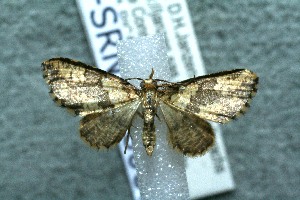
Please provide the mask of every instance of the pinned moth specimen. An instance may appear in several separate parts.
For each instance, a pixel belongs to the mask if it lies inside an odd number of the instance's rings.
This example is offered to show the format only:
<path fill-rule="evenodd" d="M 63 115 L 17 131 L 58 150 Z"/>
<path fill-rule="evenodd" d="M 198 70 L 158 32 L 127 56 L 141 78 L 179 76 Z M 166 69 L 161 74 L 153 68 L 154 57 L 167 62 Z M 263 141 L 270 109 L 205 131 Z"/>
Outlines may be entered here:
<path fill-rule="evenodd" d="M 140 88 L 135 87 L 126 80 L 97 68 L 66 58 L 53 58 L 42 63 L 44 77 L 50 88 L 50 93 L 56 103 L 83 117 L 80 122 L 80 137 L 93 147 L 100 149 L 104 147 L 108 148 L 119 143 L 131 126 L 133 118 L 138 112 L 138 107 L 142 108 L 141 116 L 144 121 L 142 139 L 147 155 L 151 156 L 155 148 L 156 136 L 154 122 L 158 108 L 162 110 L 163 116 L 168 128 L 169 143 L 172 147 L 189 156 L 196 156 L 204 154 L 214 143 L 215 138 L 212 126 L 205 120 L 221 123 L 226 123 L 235 118 L 240 114 L 245 112 L 251 98 L 255 95 L 258 82 L 258 78 L 256 74 L 246 69 L 237 69 L 196 77 L 175 83 L 153 78 L 154 74 L 153 69 L 148 79 L 135 78 L 141 80 Z"/>

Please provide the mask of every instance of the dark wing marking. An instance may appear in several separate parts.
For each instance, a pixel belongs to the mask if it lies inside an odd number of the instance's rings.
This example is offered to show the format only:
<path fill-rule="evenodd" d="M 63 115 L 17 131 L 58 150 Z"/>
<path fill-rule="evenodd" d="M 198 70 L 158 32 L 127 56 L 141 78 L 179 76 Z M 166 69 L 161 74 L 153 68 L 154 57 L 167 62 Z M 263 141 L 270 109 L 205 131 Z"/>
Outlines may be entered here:
<path fill-rule="evenodd" d="M 124 103 L 116 108 L 110 109 L 105 110 L 100 113 L 96 113 L 90 114 L 86 116 L 81 120 L 80 125 L 80 132 L 81 138 L 85 141 L 91 146 L 100 149 L 105 147 L 108 148 L 119 143 L 124 136 L 127 130 L 130 128 L 133 117 L 141 101 L 133 101 Z"/>
<path fill-rule="evenodd" d="M 42 63 L 44 78 L 51 88 L 50 93 L 58 104 L 69 109 L 77 114 L 84 116 L 85 115 L 96 112 L 100 112 L 106 108 L 122 103 L 131 101 L 138 98 L 137 89 L 132 85 L 123 79 L 102 70 L 92 67 L 80 62 L 65 58 L 53 58 Z"/>
<path fill-rule="evenodd" d="M 163 115 L 169 130 L 169 142 L 173 148 L 178 150 L 184 154 L 190 156 L 194 156 L 203 155 L 214 143 L 214 135 L 213 130 L 209 123 L 202 119 L 196 116 L 180 110 L 174 107 L 161 102 L 160 107 L 163 113 Z"/>
<path fill-rule="evenodd" d="M 202 76 L 190 79 L 178 83 L 166 85 L 166 83 L 160 90 L 160 99 L 170 106 L 173 106 L 180 110 L 194 114 L 201 118 L 221 123 L 225 123 L 236 117 L 239 114 L 245 112 L 245 108 L 248 106 L 251 99 L 255 94 L 257 89 L 258 78 L 255 73 L 245 69 L 239 69 Z"/>

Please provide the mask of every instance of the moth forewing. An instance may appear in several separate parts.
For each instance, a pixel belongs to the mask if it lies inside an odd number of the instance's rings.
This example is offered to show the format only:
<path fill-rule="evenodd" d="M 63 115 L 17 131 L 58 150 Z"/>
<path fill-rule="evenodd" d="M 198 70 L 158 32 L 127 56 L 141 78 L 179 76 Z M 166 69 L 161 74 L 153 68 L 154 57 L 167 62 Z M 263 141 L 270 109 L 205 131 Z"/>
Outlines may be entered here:
<path fill-rule="evenodd" d="M 255 94 L 258 81 L 256 74 L 248 70 L 240 69 L 236 70 L 228 71 L 194 78 L 186 80 L 170 86 L 170 92 L 166 91 L 161 95 L 165 103 L 172 105 L 180 110 L 196 115 L 200 118 L 220 123 L 226 123 L 240 114 L 248 106 L 251 99 Z M 164 90 L 169 90 L 167 86 Z M 173 88 L 177 86 L 177 90 Z"/>
<path fill-rule="evenodd" d="M 83 63 L 66 58 L 53 58 L 42 63 L 44 77 L 50 88 L 50 93 L 54 100 L 56 102 L 74 112 L 75 114 L 83 116 L 94 113 L 103 111 L 108 108 L 112 108 L 120 103 L 130 102 L 131 101 L 139 98 L 135 87 L 123 79 L 119 77 L 104 71 L 85 64 Z"/>

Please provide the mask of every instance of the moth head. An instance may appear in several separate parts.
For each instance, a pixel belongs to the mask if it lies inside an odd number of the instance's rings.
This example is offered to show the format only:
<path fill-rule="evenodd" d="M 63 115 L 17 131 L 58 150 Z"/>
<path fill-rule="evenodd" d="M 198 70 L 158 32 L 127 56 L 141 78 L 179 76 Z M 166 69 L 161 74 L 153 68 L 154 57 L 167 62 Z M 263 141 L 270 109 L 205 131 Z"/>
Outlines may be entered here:
<path fill-rule="evenodd" d="M 144 79 L 146 80 L 142 80 L 140 84 L 141 89 L 143 90 L 143 89 L 147 90 L 152 89 L 157 89 L 157 81 L 152 79 Z"/>

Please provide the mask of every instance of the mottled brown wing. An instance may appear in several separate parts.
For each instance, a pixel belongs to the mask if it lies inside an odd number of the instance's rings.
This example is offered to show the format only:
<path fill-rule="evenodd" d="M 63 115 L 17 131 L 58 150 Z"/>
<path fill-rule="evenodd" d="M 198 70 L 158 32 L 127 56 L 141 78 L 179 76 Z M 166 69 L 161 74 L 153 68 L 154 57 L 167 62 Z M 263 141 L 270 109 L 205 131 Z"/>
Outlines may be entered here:
<path fill-rule="evenodd" d="M 119 143 L 124 136 L 127 130 L 130 128 L 133 117 L 141 101 L 133 101 L 131 102 L 127 102 L 116 108 L 110 109 L 105 110 L 100 113 L 96 113 L 90 114 L 86 116 L 81 120 L 80 125 L 80 132 L 81 138 L 85 141 L 91 146 L 100 149 L 105 147 L 108 148 Z"/>
<path fill-rule="evenodd" d="M 83 116 L 91 113 L 103 111 L 106 108 L 115 106 L 125 102 L 129 102 L 140 97 L 137 94 L 137 89 L 132 85 L 123 79 L 102 70 L 92 67 L 80 62 L 65 58 L 53 58 L 42 63 L 44 77 L 50 88 L 50 93 L 58 104 L 69 109 L 77 115 Z"/>
<path fill-rule="evenodd" d="M 182 111 L 171 105 L 171 106 L 161 102 L 160 107 L 163 113 L 163 115 L 169 130 L 169 142 L 173 148 L 178 150 L 184 154 L 190 156 L 196 156 L 203 155 L 209 148 L 209 147 L 213 146 L 215 138 L 214 135 L 213 130 L 209 123 L 195 115 Z"/>
<path fill-rule="evenodd" d="M 179 110 L 194 114 L 203 119 L 204 119 L 221 123 L 225 123 L 236 117 L 239 114 L 245 112 L 245 108 L 249 106 L 249 102 L 255 94 L 258 81 L 258 78 L 255 73 L 245 69 L 237 69 L 235 70 L 222 72 L 194 78 L 190 79 L 168 86 L 164 86 L 160 94 L 161 100 L 165 102 L 165 104 L 175 107 Z"/>

